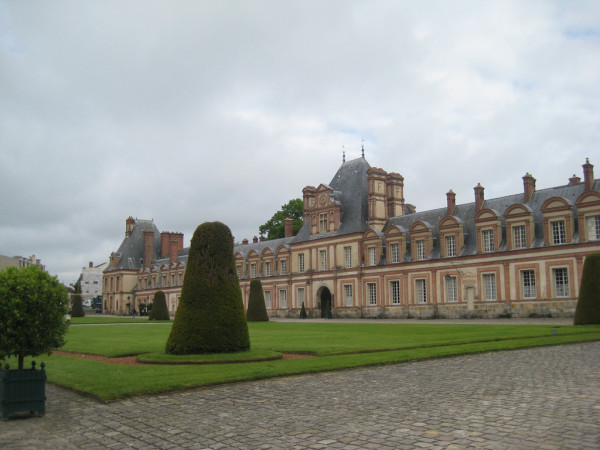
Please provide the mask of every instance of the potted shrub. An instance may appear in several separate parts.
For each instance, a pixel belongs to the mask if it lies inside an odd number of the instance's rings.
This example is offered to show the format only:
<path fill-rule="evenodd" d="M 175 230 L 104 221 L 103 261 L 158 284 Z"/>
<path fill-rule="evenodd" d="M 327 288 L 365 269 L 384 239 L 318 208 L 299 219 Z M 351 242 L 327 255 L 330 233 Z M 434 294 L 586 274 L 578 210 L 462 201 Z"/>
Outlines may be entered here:
<path fill-rule="evenodd" d="M 3 420 L 8 420 L 10 414 L 22 411 L 37 411 L 42 417 L 45 412 L 45 386 L 46 376 L 43 363 L 41 370 L 35 369 L 35 361 L 30 369 L 24 370 L 24 357 L 29 356 L 38 356 L 60 347 L 64 344 L 64 335 L 68 327 L 65 317 L 68 311 L 68 296 L 66 290 L 56 277 L 51 276 L 37 266 L 30 266 L 20 269 L 9 267 L 0 272 L 0 347 L 0 362 L 10 357 L 17 358 L 17 368 L 12 370 L 7 362 L 4 367 L 0 363 L 0 402 Z"/>

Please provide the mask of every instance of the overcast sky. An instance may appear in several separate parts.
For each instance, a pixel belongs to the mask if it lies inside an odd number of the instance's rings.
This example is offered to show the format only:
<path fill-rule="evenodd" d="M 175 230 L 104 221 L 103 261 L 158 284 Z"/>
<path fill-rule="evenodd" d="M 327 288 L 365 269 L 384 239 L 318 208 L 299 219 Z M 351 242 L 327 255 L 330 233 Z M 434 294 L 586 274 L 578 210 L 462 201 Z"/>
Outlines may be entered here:
<path fill-rule="evenodd" d="M 153 220 L 160 230 L 184 232 L 186 247 L 197 225 L 217 219 L 230 226 L 237 241 L 258 235 L 258 228 L 290 199 L 301 197 L 304 186 L 329 182 L 341 164 L 344 149 L 348 160 L 360 157 L 363 142 L 368 163 L 405 176 L 405 199 L 421 211 L 445 206 L 447 190 L 455 190 L 458 204 L 473 202 L 473 187 L 480 181 L 487 199 L 522 192 L 522 175 L 533 173 L 539 189 L 565 184 L 574 173 L 582 177 L 582 165 L 588 156 L 600 178 L 600 1 L 586 1 L 347 1 L 46 1 L 0 0 L 0 255 L 36 255 L 65 285 L 75 282 L 83 266 L 105 262 L 123 240 L 127 216 Z"/>

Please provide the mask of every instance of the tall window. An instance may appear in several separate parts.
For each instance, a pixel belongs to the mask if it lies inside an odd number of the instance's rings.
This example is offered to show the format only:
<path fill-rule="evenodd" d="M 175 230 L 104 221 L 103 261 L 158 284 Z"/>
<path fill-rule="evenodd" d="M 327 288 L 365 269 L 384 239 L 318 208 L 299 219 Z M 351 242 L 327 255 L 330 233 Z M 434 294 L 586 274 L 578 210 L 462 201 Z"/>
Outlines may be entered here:
<path fill-rule="evenodd" d="M 426 280 L 424 279 L 417 279 L 416 281 L 415 279 L 416 285 L 417 303 L 426 303 L 427 301 Z"/>
<path fill-rule="evenodd" d="M 171 274 L 171 285 L 174 286 L 175 284 L 175 274 Z"/>
<path fill-rule="evenodd" d="M 324 271 L 328 270 L 327 263 L 327 251 L 325 250 L 320 250 L 319 253 L 320 267 L 322 271 Z"/>
<path fill-rule="evenodd" d="M 399 244 L 395 243 L 390 245 L 391 259 L 391 263 L 399 263 L 400 261 L 400 255 Z"/>
<path fill-rule="evenodd" d="M 279 307 L 282 308 L 287 308 L 287 291 L 285 290 L 280 290 L 279 293 Z"/>
<path fill-rule="evenodd" d="M 453 276 L 446 276 L 445 281 L 446 301 L 449 303 L 453 303 L 458 301 L 457 281 L 457 277 Z"/>
<path fill-rule="evenodd" d="M 416 243 L 416 254 L 417 260 L 424 260 L 426 256 L 425 255 L 425 240 L 417 240 Z"/>
<path fill-rule="evenodd" d="M 552 243 L 556 245 L 557 244 L 561 244 L 566 243 L 565 224 L 563 220 L 559 221 L 551 222 L 552 234 Z"/>
<path fill-rule="evenodd" d="M 345 268 L 351 268 L 352 266 L 352 248 L 349 246 L 345 247 L 344 248 L 344 254 Z"/>
<path fill-rule="evenodd" d="M 456 238 L 454 235 L 450 235 L 445 237 L 446 251 L 446 257 L 455 257 L 456 255 Z"/>
<path fill-rule="evenodd" d="M 376 248 L 374 247 L 369 247 L 368 249 L 369 265 L 373 266 L 374 265 L 376 264 Z"/>
<path fill-rule="evenodd" d="M 270 276 L 271 274 L 271 262 L 266 262 L 265 265 L 265 276 Z"/>
<path fill-rule="evenodd" d="M 600 240 L 600 216 L 586 217 L 586 236 L 587 240 Z"/>
<path fill-rule="evenodd" d="M 241 265 L 237 265 L 236 268 L 236 270 L 238 278 L 241 278 Z"/>
<path fill-rule="evenodd" d="M 256 264 L 251 264 L 251 277 L 254 278 L 256 277 Z"/>
<path fill-rule="evenodd" d="M 534 270 L 522 270 L 521 273 L 521 287 L 522 285 L 523 298 L 536 298 L 536 289 L 535 274 Z"/>
<path fill-rule="evenodd" d="M 179 272 L 178 275 L 178 284 L 181 285 L 183 281 L 183 272 Z"/>
<path fill-rule="evenodd" d="M 319 225 L 320 233 L 327 233 L 328 231 L 328 227 L 327 218 L 328 214 L 326 213 L 320 213 L 319 216 Z"/>
<path fill-rule="evenodd" d="M 565 297 L 569 296 L 569 292 L 568 273 L 566 268 L 555 268 L 557 269 L 552 269 L 554 282 L 555 293 L 556 297 Z"/>
<path fill-rule="evenodd" d="M 400 284 L 398 280 L 393 280 L 395 281 L 390 281 L 390 287 L 391 303 L 394 304 L 400 304 Z"/>
<path fill-rule="evenodd" d="M 301 273 L 303 273 L 305 271 L 304 254 L 302 253 L 298 255 L 299 271 Z"/>
<path fill-rule="evenodd" d="M 300 308 L 301 308 L 305 301 L 305 288 L 302 287 L 297 289 L 297 307 Z"/>
<path fill-rule="evenodd" d="M 484 274 L 483 276 L 484 292 L 484 296 L 485 300 L 492 301 L 497 299 L 496 291 L 496 274 Z"/>
<path fill-rule="evenodd" d="M 287 274 L 287 260 L 283 259 L 282 261 L 281 259 L 281 273 L 282 275 Z"/>
<path fill-rule="evenodd" d="M 344 285 L 345 306 L 349 307 L 353 306 L 353 292 L 352 285 L 348 284 Z"/>
<path fill-rule="evenodd" d="M 516 226 L 512 228 L 513 232 L 513 239 L 514 247 L 515 249 L 522 248 L 526 248 L 527 246 L 525 226 L 521 225 L 522 226 Z"/>
<path fill-rule="evenodd" d="M 483 244 L 483 251 L 486 252 L 493 252 L 494 250 L 494 231 L 492 230 L 483 230 L 482 232 Z"/>
<path fill-rule="evenodd" d="M 271 291 L 269 290 L 265 290 L 264 293 L 265 305 L 267 309 L 270 309 L 272 307 L 271 300 Z"/>
<path fill-rule="evenodd" d="M 376 305 L 377 303 L 377 292 L 376 283 L 370 282 L 368 282 L 367 285 L 368 297 L 369 301 L 369 305 Z"/>

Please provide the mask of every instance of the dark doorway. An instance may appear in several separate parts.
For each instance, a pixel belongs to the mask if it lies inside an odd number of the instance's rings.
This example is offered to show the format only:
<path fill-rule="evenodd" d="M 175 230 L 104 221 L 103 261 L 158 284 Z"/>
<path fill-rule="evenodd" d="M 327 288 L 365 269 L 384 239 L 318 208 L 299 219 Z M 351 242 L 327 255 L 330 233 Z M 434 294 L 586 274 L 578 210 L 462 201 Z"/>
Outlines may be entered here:
<path fill-rule="evenodd" d="M 332 298 L 330 290 L 326 287 L 320 288 L 321 318 L 328 318 L 328 319 L 332 318 Z"/>

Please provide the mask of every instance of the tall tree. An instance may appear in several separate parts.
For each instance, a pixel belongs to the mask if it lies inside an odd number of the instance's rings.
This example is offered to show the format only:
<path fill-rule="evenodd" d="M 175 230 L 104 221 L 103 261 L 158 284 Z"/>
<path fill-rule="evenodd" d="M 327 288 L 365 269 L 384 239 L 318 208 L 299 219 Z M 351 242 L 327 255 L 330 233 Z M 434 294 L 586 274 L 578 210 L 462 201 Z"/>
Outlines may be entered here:
<path fill-rule="evenodd" d="M 179 304 L 166 346 L 167 353 L 182 354 L 222 353 L 244 351 L 250 349 L 250 341 L 246 317 L 233 254 L 233 239 L 230 229 L 221 222 L 208 222 L 197 227 L 191 240 L 185 277 Z"/>
<path fill-rule="evenodd" d="M 303 224 L 303 219 L 304 205 L 302 199 L 297 198 L 291 200 L 286 204 L 281 207 L 281 210 L 276 212 L 269 221 L 259 227 L 259 231 L 261 235 L 265 235 L 268 240 L 276 239 L 285 237 L 285 219 L 289 217 L 293 220 L 293 225 L 292 229 L 293 235 L 297 234 Z"/>
<path fill-rule="evenodd" d="M 574 317 L 574 325 L 581 325 L 600 324 L 600 253 L 595 253 L 586 257 L 584 264 L 578 300 Z"/>

